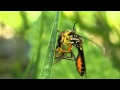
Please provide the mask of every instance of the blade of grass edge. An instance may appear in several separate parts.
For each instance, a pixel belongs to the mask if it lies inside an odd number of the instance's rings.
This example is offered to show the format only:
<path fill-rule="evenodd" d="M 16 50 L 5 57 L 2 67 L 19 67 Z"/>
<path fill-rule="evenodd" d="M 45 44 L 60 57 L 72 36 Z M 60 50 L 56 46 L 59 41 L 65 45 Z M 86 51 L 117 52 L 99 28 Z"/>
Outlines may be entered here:
<path fill-rule="evenodd" d="M 53 26 L 50 39 L 49 42 L 50 40 L 48 47 L 46 56 L 44 61 L 43 68 L 42 67 L 40 78 L 43 79 L 50 79 L 51 72 L 53 60 L 54 55 L 54 51 L 53 47 L 55 47 L 57 32 L 57 31 L 59 20 L 60 12 L 58 11 L 57 10 L 56 15 Z"/>

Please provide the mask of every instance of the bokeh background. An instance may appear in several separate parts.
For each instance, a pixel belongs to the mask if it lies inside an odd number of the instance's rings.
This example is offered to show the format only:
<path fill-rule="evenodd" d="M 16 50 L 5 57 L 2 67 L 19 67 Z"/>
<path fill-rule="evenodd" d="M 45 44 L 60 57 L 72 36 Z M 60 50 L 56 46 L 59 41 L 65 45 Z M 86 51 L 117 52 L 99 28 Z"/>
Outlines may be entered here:
<path fill-rule="evenodd" d="M 101 46 L 101 50 L 95 45 L 89 41 L 84 39 L 83 45 L 86 64 L 87 72 L 87 77 L 84 76 L 82 77 L 79 75 L 76 69 L 75 63 L 74 61 L 64 60 L 61 61 L 52 66 L 51 78 L 54 79 L 120 79 L 120 12 L 118 11 L 61 11 L 60 17 L 59 26 L 58 30 L 62 31 L 65 30 L 70 30 L 73 28 L 73 24 L 77 21 L 76 28 L 77 33 L 90 39 L 96 43 L 100 46 Z M 20 78 L 40 78 L 41 72 L 47 51 L 50 37 L 55 17 L 56 13 L 56 11 L 1 11 L 0 14 L 0 78 L 13 78 L 11 79 Z"/>

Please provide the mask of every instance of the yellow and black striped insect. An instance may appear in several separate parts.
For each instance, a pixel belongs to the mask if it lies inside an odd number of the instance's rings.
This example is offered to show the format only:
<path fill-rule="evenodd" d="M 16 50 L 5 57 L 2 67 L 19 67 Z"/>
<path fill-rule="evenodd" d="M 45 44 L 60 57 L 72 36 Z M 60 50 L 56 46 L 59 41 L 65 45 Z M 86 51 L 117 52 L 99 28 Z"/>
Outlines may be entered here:
<path fill-rule="evenodd" d="M 73 56 L 75 59 L 75 56 L 72 50 L 72 46 L 70 41 L 71 37 L 70 36 L 75 33 L 74 30 L 68 30 L 69 31 L 64 31 L 60 32 L 59 30 L 60 33 L 57 40 L 57 45 L 55 51 L 55 63 L 63 59 L 63 58 L 66 59 L 71 59 Z M 71 56 L 69 57 L 66 56 L 67 53 L 70 53 Z M 75 23 L 73 27 L 73 29 L 75 28 L 74 27 L 76 23 Z"/>
<path fill-rule="evenodd" d="M 67 31 L 65 32 L 61 32 L 59 36 L 58 36 L 56 49 L 55 50 L 55 59 L 56 59 L 55 63 L 63 59 L 63 58 L 67 58 L 66 55 L 68 53 L 70 53 L 71 57 L 75 57 L 72 51 L 72 46 L 70 42 L 70 40 L 69 33 L 71 32 Z M 70 58 L 69 56 L 68 58 Z"/>

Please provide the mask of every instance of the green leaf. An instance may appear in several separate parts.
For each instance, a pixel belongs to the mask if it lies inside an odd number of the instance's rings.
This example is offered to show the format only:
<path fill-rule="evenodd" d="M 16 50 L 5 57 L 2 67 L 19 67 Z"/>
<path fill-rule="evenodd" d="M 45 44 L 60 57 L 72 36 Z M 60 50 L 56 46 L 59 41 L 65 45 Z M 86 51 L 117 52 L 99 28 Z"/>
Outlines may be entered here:
<path fill-rule="evenodd" d="M 47 53 L 44 61 L 43 68 L 42 69 L 40 78 L 45 79 L 49 79 L 51 74 L 51 72 L 53 61 L 54 55 L 54 51 L 53 47 L 55 47 L 57 32 L 58 25 L 60 13 L 58 10 L 56 13 L 56 15 L 53 26 L 51 34 L 50 41 L 48 47 Z"/>

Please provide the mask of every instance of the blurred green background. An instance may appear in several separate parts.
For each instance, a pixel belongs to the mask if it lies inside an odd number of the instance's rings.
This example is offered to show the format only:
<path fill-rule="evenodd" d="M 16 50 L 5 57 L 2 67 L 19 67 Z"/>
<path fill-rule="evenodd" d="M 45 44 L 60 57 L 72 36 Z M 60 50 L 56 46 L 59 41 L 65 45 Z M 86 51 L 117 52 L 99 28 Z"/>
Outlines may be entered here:
<path fill-rule="evenodd" d="M 76 20 L 77 22 L 75 29 L 76 28 L 77 33 L 90 39 L 102 47 L 102 51 L 95 45 L 89 41 L 87 40 L 82 40 L 84 41 L 83 45 L 86 64 L 87 72 L 87 77 L 83 76 L 82 78 L 77 71 L 74 61 L 64 60 L 63 60 L 56 64 L 52 66 L 51 78 L 54 79 L 120 79 L 120 12 L 118 11 L 65 11 L 61 11 L 60 16 L 59 26 L 58 30 L 62 31 L 65 30 L 71 30 Z M 40 78 L 41 72 L 47 51 L 50 37 L 56 13 L 56 11 L 1 11 L 0 14 L 0 20 L 2 21 L 0 27 L 0 78 L 36 78 L 36 79 Z M 7 26 L 11 26 L 13 28 L 11 28 Z M 2 22 L 4 22 L 4 26 Z"/>

